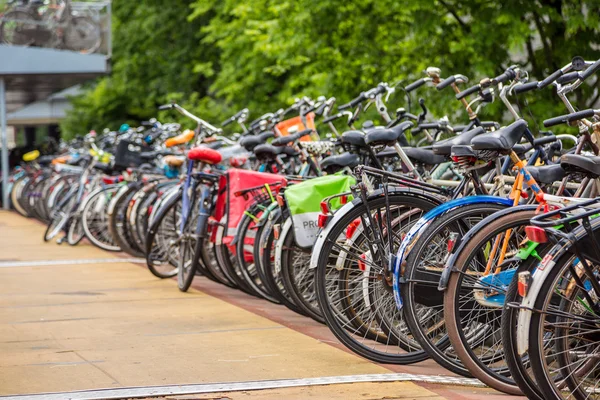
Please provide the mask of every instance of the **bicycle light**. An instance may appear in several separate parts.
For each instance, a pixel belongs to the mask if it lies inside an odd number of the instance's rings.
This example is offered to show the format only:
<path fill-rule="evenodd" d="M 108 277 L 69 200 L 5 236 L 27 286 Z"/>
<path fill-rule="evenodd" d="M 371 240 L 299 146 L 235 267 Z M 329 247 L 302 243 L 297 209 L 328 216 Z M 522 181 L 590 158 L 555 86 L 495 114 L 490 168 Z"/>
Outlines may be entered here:
<path fill-rule="evenodd" d="M 323 228 L 326 227 L 331 217 L 330 215 L 323 214 L 319 214 L 318 219 L 318 224 L 319 228 Z M 322 202 L 321 204 L 323 204 Z"/>
<path fill-rule="evenodd" d="M 285 201 L 283 196 L 281 195 L 277 195 L 276 198 L 277 204 L 278 202 L 279 207 L 284 207 Z"/>
<path fill-rule="evenodd" d="M 323 201 L 320 203 L 320 207 L 322 214 L 329 214 L 330 210 L 329 211 L 329 206 L 328 201 Z"/>
<path fill-rule="evenodd" d="M 527 236 L 529 240 L 539 243 L 546 243 L 548 242 L 548 238 L 544 229 L 539 227 L 533 226 L 529 225 L 531 226 L 526 226 L 525 231 Z"/>
<path fill-rule="evenodd" d="M 521 297 L 525 297 L 527 295 L 531 282 L 531 274 L 529 271 L 526 271 L 518 273 L 518 292 Z"/>
<path fill-rule="evenodd" d="M 280 224 L 274 224 L 273 227 L 273 232 L 275 240 L 278 240 L 280 236 L 280 228 L 281 228 Z"/>

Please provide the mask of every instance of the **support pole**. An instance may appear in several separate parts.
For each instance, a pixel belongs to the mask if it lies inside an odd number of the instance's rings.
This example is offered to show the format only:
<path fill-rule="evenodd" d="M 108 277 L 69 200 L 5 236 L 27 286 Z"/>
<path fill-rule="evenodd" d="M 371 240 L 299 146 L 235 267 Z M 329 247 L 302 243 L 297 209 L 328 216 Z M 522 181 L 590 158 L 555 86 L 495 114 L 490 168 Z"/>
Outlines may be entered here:
<path fill-rule="evenodd" d="M 8 141 L 7 134 L 7 127 L 6 96 L 6 91 L 4 78 L 0 77 L 0 125 L 1 147 L 2 145 L 1 154 L 2 186 L 2 191 L 3 199 L 2 203 L 5 210 L 9 210 L 9 195 L 8 191 L 9 169 Z"/>

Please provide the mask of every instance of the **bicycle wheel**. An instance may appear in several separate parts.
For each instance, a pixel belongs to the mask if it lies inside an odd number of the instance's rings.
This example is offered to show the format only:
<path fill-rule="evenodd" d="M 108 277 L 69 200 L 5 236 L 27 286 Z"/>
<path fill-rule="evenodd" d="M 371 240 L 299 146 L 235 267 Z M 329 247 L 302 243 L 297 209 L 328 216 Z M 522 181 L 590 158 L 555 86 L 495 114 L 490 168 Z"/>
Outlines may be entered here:
<path fill-rule="evenodd" d="M 0 39 L 2 43 L 19 46 L 29 46 L 35 43 L 34 37 L 31 33 L 35 33 L 39 21 L 33 16 L 27 12 L 20 10 L 15 10 L 7 12 L 3 16 L 2 21 L 0 21 Z"/>
<path fill-rule="evenodd" d="M 527 398 L 533 400 L 545 400 L 543 394 L 538 387 L 531 369 L 531 364 L 528 353 L 520 354 L 517 349 L 518 337 L 519 333 L 518 324 L 519 309 L 517 306 L 521 304 L 522 298 L 518 292 L 518 273 L 526 271 L 533 273 L 538 264 L 548 251 L 551 246 L 547 244 L 541 244 L 536 249 L 537 256 L 530 256 L 519 264 L 516 273 L 506 291 L 505 304 L 501 319 L 501 337 L 507 364 L 511 377 Z"/>
<path fill-rule="evenodd" d="M 472 376 L 450 345 L 443 315 L 443 293 L 438 290 L 438 285 L 448 254 L 448 245 L 451 235 L 462 237 L 476 224 L 489 215 L 507 207 L 495 204 L 474 204 L 455 208 L 436 218 L 423 232 L 413 245 L 406 259 L 405 271 L 403 275 L 405 282 L 400 285 L 403 303 L 403 312 L 409 329 L 422 348 L 440 365 L 453 372 L 468 377 Z"/>
<path fill-rule="evenodd" d="M 257 237 L 257 230 L 256 223 L 262 214 L 264 208 L 270 204 L 270 199 L 262 204 L 256 204 L 249 209 L 242 217 L 238 225 L 237 231 L 238 233 L 236 248 L 237 261 L 240 267 L 241 275 L 247 285 L 253 289 L 259 296 L 271 302 L 278 303 L 277 299 L 269 292 L 261 280 L 258 272 L 257 259 L 254 258 L 254 251 L 255 243 L 258 242 Z"/>
<path fill-rule="evenodd" d="M 86 200 L 81 213 L 81 226 L 86 237 L 92 244 L 104 250 L 111 251 L 119 251 L 121 250 L 112 236 L 109 227 L 109 223 L 108 208 L 111 198 L 116 194 L 120 187 L 115 185 L 107 187 L 90 194 Z"/>
<path fill-rule="evenodd" d="M 219 267 L 226 275 L 231 282 L 239 289 L 251 295 L 260 297 L 257 293 L 248 286 L 242 277 L 240 268 L 237 265 L 236 248 L 228 242 L 224 236 L 225 232 L 224 225 L 227 220 L 227 216 L 223 216 L 223 217 L 217 226 L 216 238 L 216 242 L 214 246 L 214 250 Z"/>
<path fill-rule="evenodd" d="M 314 270 L 309 269 L 311 254 L 311 249 L 302 249 L 296 245 L 295 240 L 291 217 L 285 221 L 281 230 L 281 234 L 276 248 L 280 250 L 276 254 L 276 263 L 279 262 L 281 271 L 282 281 L 286 291 L 296 305 L 302 310 L 304 314 L 309 316 L 318 322 L 323 323 L 325 322 L 316 297 L 314 281 Z"/>
<path fill-rule="evenodd" d="M 162 279 L 173 277 L 177 275 L 179 263 L 179 239 L 178 232 L 181 222 L 181 201 L 182 195 L 180 190 L 177 194 L 171 197 L 161 205 L 154 218 L 148 230 L 145 241 L 146 245 L 145 251 L 146 255 L 146 263 L 151 273 L 155 276 Z"/>
<path fill-rule="evenodd" d="M 67 233 L 67 243 L 72 246 L 79 244 L 85 235 L 85 231 L 84 231 L 82 222 L 81 221 L 81 216 L 77 215 L 74 215 L 71 220 Z"/>
<path fill-rule="evenodd" d="M 137 191 L 138 187 L 138 183 L 119 188 L 119 190 L 113 197 L 109 206 L 110 213 L 109 216 L 109 227 L 111 235 L 117 246 L 123 251 L 134 257 L 143 257 L 144 253 L 139 249 L 137 247 L 133 241 L 129 227 L 127 223 L 126 212 L 130 201 Z"/>
<path fill-rule="evenodd" d="M 386 249 L 390 249 L 389 234 L 393 237 L 392 249 L 386 251 L 393 254 L 397 251 L 402 237 L 423 214 L 438 205 L 415 191 L 407 191 L 386 197 L 382 196 L 374 197 L 368 201 L 368 208 L 363 202 L 357 203 L 329 229 L 319 255 L 315 278 L 317 298 L 327 324 L 337 338 L 352 351 L 372 361 L 393 364 L 410 364 L 428 359 L 427 353 L 421 349 L 406 330 L 406 325 L 401 314 L 396 307 L 393 296 L 392 283 L 387 263 L 378 261 L 380 254 L 373 254 L 375 235 L 377 231 Z M 354 270 L 353 277 L 367 270 L 369 265 L 369 278 L 359 285 L 352 281 L 341 281 L 339 273 L 345 269 Z M 389 335 L 380 335 L 387 340 L 373 340 L 369 338 L 374 329 L 380 328 L 382 319 L 386 319 L 384 324 L 391 329 Z M 384 231 L 377 221 L 395 221 L 391 232 Z M 352 227 L 361 226 L 359 233 L 351 233 Z M 386 212 L 386 201 L 389 201 L 389 216 Z M 360 316 L 361 326 L 357 328 L 356 323 Z M 368 221 L 374 221 L 375 227 Z M 340 266 L 338 260 L 344 260 Z M 351 311 L 347 305 L 353 305 Z"/>
<path fill-rule="evenodd" d="M 62 231 L 63 231 L 67 224 L 71 216 L 71 211 L 75 204 L 77 197 L 77 191 L 73 191 L 67 198 L 63 199 L 62 203 L 58 205 L 56 209 L 52 211 L 51 220 L 44 234 L 44 241 L 47 242 L 51 240 Z"/>
<path fill-rule="evenodd" d="M 280 303 L 284 305 L 291 310 L 302 315 L 306 315 L 293 301 L 285 289 L 280 272 L 275 265 L 275 251 L 276 243 L 274 231 L 276 225 L 280 224 L 282 218 L 280 209 L 275 209 L 271 214 L 265 223 L 259 230 L 259 238 L 258 249 L 255 245 L 255 260 L 258 256 L 260 260 L 260 267 L 259 272 L 262 281 L 271 293 L 278 299 Z"/>
<path fill-rule="evenodd" d="M 72 17 L 70 22 L 65 29 L 63 39 L 66 47 L 71 50 L 86 54 L 94 53 L 99 49 L 102 42 L 101 29 L 94 21 L 87 17 L 83 16 L 75 16 L 77 17 Z"/>
<path fill-rule="evenodd" d="M 22 190 L 25 184 L 27 178 L 28 177 L 24 175 L 13 183 L 12 189 L 10 193 L 11 203 L 14 208 L 18 213 L 24 217 L 29 217 L 29 214 L 25 208 L 20 201 Z"/>
<path fill-rule="evenodd" d="M 501 322 L 506 290 L 522 260 L 518 255 L 521 243 L 527 243 L 524 228 L 535 215 L 535 210 L 527 209 L 484 221 L 485 226 L 469 239 L 456 259 L 444 297 L 444 316 L 450 340 L 456 353 L 462 362 L 474 376 L 495 389 L 512 395 L 522 395 L 521 391 L 510 375 L 501 336 Z M 501 250 L 505 245 L 505 252 Z"/>
<path fill-rule="evenodd" d="M 563 400 L 570 399 L 584 400 L 600 398 L 598 374 L 598 356 L 600 345 L 597 313 L 599 297 L 591 285 L 591 279 L 597 279 L 600 272 L 600 266 L 590 260 L 586 260 L 590 267 L 593 278 L 583 271 L 581 260 L 569 251 L 559 257 L 555 264 L 546 276 L 534 304 L 529 333 L 529 352 L 536 381 L 546 400 L 559 399 Z M 577 283 L 575 276 L 579 277 L 581 284 Z"/>
<path fill-rule="evenodd" d="M 199 237 L 204 235 L 204 232 L 207 228 L 205 219 L 200 219 L 203 214 L 207 214 L 205 210 L 201 210 L 204 206 L 205 199 L 201 198 L 204 191 L 203 185 L 200 184 L 191 190 L 191 195 L 189 201 L 188 216 L 182 228 L 181 224 L 176 227 L 180 235 L 179 240 L 179 256 L 177 272 L 178 284 L 179 290 L 185 292 L 189 289 L 196 274 L 201 249 L 196 247 Z"/>

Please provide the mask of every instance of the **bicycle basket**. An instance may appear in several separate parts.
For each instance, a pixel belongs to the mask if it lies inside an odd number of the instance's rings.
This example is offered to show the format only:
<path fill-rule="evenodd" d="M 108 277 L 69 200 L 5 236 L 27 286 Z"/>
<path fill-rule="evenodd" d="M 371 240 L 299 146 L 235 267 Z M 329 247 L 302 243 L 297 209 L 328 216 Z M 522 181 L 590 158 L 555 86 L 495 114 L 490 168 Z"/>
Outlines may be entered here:
<path fill-rule="evenodd" d="M 280 186 L 284 178 L 280 175 L 237 169 L 230 169 L 220 177 L 219 186 L 219 192 L 215 208 L 214 216 L 217 221 L 221 221 L 224 216 L 226 217 L 223 239 L 223 243 L 229 245 L 237 234 L 237 227 L 244 214 L 256 200 L 250 191 L 245 197 L 244 195 L 236 196 L 236 193 L 259 186 L 263 186 L 268 183 L 273 194 L 277 193 L 278 183 Z M 211 240 L 216 241 L 216 230 L 214 230 Z"/>
<path fill-rule="evenodd" d="M 123 139 L 118 143 L 115 155 L 115 160 L 114 165 L 116 169 L 122 168 L 137 167 L 141 165 L 143 161 L 140 155 L 142 150 L 141 146 L 131 141 Z"/>
<path fill-rule="evenodd" d="M 307 129 L 311 129 L 316 132 L 314 120 L 315 114 L 312 112 L 306 115 L 306 127 L 300 116 L 288 119 L 280 122 L 276 124 L 275 129 L 279 136 L 287 136 L 301 131 Z M 313 133 L 300 139 L 300 141 L 315 141 L 319 139 L 316 133 Z"/>

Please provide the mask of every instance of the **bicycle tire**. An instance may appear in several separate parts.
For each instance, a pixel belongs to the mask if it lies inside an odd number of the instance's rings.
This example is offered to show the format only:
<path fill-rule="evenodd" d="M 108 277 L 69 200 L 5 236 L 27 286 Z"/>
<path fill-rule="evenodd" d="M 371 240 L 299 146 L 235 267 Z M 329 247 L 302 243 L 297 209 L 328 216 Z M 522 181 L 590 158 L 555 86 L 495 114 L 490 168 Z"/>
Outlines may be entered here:
<path fill-rule="evenodd" d="M 464 300 L 460 300 L 461 286 L 468 268 L 474 258 L 489 241 L 511 229 L 513 233 L 515 228 L 529 224 L 530 219 L 536 215 L 536 211 L 529 209 L 514 212 L 500 217 L 492 221 L 472 236 L 456 259 L 454 267 L 456 271 L 450 275 L 446 291 L 444 295 L 444 316 L 446 321 L 448 333 L 454 349 L 465 366 L 475 377 L 496 390 L 513 395 L 522 395 L 523 393 L 514 380 L 506 374 L 507 367 L 502 366 L 495 370 L 485 365 L 467 342 L 464 331 L 461 327 L 459 302 Z M 502 308 L 492 313 L 495 315 L 502 312 Z M 474 314 L 479 318 L 481 314 Z"/>

